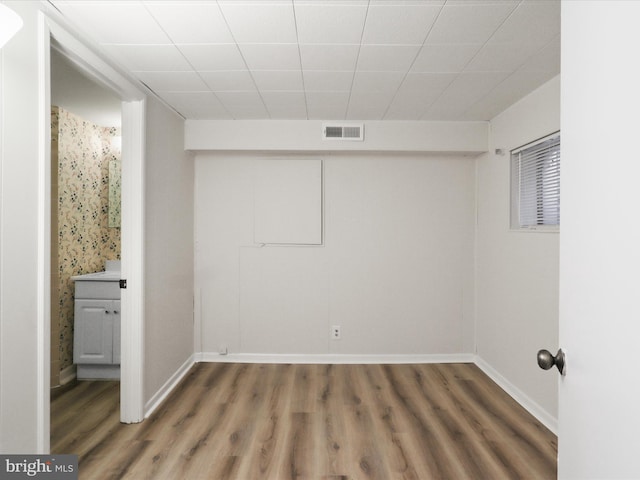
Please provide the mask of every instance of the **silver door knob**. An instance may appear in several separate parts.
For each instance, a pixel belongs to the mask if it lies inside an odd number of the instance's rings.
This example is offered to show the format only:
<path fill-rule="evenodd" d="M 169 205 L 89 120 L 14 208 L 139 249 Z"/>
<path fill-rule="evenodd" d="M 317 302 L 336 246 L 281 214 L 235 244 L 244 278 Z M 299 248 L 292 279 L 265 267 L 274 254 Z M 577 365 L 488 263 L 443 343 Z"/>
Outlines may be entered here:
<path fill-rule="evenodd" d="M 551 369 L 555 365 L 558 369 L 561 375 L 565 375 L 565 353 L 560 348 L 555 356 L 545 349 L 543 349 L 537 352 L 537 362 L 540 368 L 547 370 Z"/>

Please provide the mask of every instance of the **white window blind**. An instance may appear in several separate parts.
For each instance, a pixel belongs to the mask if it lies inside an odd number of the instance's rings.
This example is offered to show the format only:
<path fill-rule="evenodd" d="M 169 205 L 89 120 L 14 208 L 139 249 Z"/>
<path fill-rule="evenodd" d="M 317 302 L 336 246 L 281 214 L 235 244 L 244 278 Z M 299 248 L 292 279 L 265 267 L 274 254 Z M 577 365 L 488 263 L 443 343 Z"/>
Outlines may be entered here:
<path fill-rule="evenodd" d="M 544 228 L 558 228 L 560 223 L 560 134 L 556 133 L 542 139 L 511 151 L 511 227 L 518 229 L 524 228 L 534 229 L 539 227 Z"/>

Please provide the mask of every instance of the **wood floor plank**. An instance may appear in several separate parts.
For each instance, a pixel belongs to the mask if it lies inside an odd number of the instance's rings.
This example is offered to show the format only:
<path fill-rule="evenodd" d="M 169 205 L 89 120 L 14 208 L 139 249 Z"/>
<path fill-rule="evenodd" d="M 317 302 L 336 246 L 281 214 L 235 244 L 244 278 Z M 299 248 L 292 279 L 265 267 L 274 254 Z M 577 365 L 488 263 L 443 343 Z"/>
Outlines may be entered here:
<path fill-rule="evenodd" d="M 318 472 L 329 478 L 341 478 L 348 470 L 348 446 L 345 441 L 347 437 L 347 428 L 344 418 L 345 410 L 342 403 L 343 396 L 342 389 L 343 383 L 334 375 L 335 369 L 333 365 L 324 366 L 322 377 L 322 385 L 319 392 L 318 403 L 318 410 L 319 414 L 316 418 L 318 425 L 319 438 L 316 452 Z"/>
<path fill-rule="evenodd" d="M 68 391 L 53 396 L 51 407 L 52 453 L 78 453 L 80 479 L 297 480 L 399 480 L 556 479 L 557 438 L 472 364 L 363 365 L 196 364 L 151 417 L 138 425 L 119 424 L 119 387 L 113 382 L 80 382 Z"/>

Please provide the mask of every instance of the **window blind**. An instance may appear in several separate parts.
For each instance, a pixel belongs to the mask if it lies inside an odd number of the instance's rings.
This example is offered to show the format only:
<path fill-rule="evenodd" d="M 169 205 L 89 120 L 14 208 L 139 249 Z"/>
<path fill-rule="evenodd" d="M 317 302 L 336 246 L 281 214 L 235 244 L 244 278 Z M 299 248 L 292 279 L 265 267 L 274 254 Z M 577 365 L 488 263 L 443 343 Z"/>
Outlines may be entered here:
<path fill-rule="evenodd" d="M 511 207 L 512 211 L 511 220 L 512 228 L 534 228 L 540 226 L 559 226 L 560 220 L 560 134 L 556 133 L 533 143 L 512 151 L 511 156 L 511 188 L 512 196 Z"/>

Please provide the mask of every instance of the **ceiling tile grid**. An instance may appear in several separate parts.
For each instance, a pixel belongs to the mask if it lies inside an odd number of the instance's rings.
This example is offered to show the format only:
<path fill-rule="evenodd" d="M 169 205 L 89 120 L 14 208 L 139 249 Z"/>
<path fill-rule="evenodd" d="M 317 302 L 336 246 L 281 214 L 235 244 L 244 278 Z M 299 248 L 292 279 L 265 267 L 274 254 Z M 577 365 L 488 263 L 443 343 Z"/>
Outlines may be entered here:
<path fill-rule="evenodd" d="M 198 119 L 451 120 L 487 120 L 560 72 L 560 0 L 125 0 L 49 0 L 67 20 L 184 117 Z"/>

